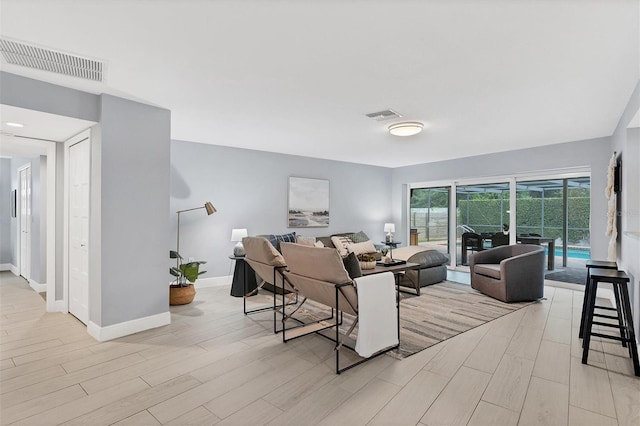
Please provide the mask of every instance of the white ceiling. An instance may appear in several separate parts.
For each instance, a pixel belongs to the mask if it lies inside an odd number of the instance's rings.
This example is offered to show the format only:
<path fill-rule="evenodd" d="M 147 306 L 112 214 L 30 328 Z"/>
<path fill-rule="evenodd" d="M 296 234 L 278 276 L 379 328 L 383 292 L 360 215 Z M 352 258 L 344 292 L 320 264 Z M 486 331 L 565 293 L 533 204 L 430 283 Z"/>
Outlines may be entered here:
<path fill-rule="evenodd" d="M 640 75 L 639 32 L 640 0 L 475 0 L 458 1 L 378 0 L 328 0 L 158 1 L 144 0 L 130 1 L 0 0 L 0 36 L 106 61 L 106 82 L 96 83 L 1 63 L 2 70 L 95 93 L 108 93 L 162 106 L 172 111 L 172 138 L 392 167 L 612 135 Z M 401 139 L 388 134 L 384 123 L 367 118 L 364 114 L 392 108 L 407 119 L 425 122 L 425 130 L 419 135 Z"/>

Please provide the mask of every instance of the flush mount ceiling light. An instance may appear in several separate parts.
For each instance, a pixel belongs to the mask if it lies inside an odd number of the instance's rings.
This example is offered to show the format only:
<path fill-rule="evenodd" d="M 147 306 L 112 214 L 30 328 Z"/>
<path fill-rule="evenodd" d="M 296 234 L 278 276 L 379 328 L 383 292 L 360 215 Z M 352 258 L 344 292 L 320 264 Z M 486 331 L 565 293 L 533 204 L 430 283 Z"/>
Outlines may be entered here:
<path fill-rule="evenodd" d="M 5 125 L 11 127 L 21 128 L 25 126 L 24 125 L 20 123 L 14 122 L 4 122 Z"/>
<path fill-rule="evenodd" d="M 415 135 L 421 132 L 423 128 L 423 123 L 412 121 L 410 122 L 402 122 L 391 124 L 388 128 L 391 135 L 398 136 L 410 136 Z"/>

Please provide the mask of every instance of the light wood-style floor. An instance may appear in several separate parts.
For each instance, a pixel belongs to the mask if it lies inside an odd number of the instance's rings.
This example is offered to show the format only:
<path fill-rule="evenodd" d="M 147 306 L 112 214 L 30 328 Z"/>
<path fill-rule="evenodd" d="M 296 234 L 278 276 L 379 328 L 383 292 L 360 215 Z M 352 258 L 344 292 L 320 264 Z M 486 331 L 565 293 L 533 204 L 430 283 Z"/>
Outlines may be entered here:
<path fill-rule="evenodd" d="M 86 328 L 69 314 L 45 313 L 44 300 L 21 280 L 6 272 L 0 273 L 0 415 L 2 424 L 49 425 L 63 424 L 174 425 L 246 424 L 401 425 L 640 425 L 640 379 L 634 377 L 626 351 L 614 344 L 596 342 L 587 367 L 580 362 L 580 341 L 576 338 L 583 293 L 547 286 L 546 299 L 400 361 L 383 355 L 341 375 L 334 375 L 332 347 L 328 341 L 314 335 L 283 344 L 280 335 L 271 334 L 260 322 L 270 316 L 243 316 L 241 299 L 229 297 L 229 287 L 200 289 L 193 304 L 172 309 L 172 325 L 99 344 L 86 334 Z"/>

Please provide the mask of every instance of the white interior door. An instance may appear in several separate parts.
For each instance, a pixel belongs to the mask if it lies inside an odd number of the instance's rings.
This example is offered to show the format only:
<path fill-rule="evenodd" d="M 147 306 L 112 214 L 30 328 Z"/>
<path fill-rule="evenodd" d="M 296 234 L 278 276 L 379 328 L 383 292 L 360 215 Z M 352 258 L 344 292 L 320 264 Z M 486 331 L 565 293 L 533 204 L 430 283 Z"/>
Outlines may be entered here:
<path fill-rule="evenodd" d="M 31 168 L 29 164 L 28 166 L 19 169 L 18 174 L 20 199 L 19 200 L 19 214 L 20 220 L 19 229 L 20 235 L 19 262 L 19 274 L 29 281 L 30 276 L 31 254 L 31 218 L 32 214 L 31 209 Z"/>
<path fill-rule="evenodd" d="M 68 168 L 69 172 L 68 189 L 69 198 L 68 235 L 68 262 L 69 280 L 68 284 L 69 312 L 78 318 L 83 323 L 87 324 L 89 316 L 88 312 L 89 298 L 89 212 L 90 178 L 90 141 L 86 139 L 69 147 L 69 161 Z"/>

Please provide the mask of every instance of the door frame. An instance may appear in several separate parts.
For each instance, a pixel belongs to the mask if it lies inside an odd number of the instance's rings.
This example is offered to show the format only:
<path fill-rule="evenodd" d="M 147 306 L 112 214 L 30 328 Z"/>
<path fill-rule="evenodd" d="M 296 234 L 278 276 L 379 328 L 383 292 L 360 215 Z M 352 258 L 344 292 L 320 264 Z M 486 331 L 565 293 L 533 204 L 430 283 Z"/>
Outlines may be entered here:
<path fill-rule="evenodd" d="M 69 150 L 72 146 L 85 140 L 89 143 L 90 157 L 91 159 L 91 131 L 88 129 L 64 142 L 64 180 L 63 225 L 63 291 L 62 308 L 63 312 L 69 313 L 69 226 L 70 214 L 69 203 L 70 199 L 69 188 L 69 184 L 70 180 L 69 175 Z M 89 254 L 91 251 L 91 232 L 89 232 L 88 244 L 89 248 Z M 88 311 L 87 326 L 90 320 L 90 302 L 88 305 Z M 89 210 L 89 226 L 91 229 L 91 205 Z M 89 296 L 91 293 L 91 285 L 88 286 Z M 89 198 L 91 201 L 91 184 L 89 188 L 90 193 Z M 89 272 L 91 269 L 91 262 L 89 261 Z M 90 260 L 92 254 L 88 255 Z M 91 277 L 91 271 L 88 276 Z"/>
<path fill-rule="evenodd" d="M 31 270 L 22 271 L 22 236 L 21 232 L 22 226 L 22 180 L 21 173 L 26 170 L 29 170 L 30 186 L 30 192 L 29 194 L 31 210 L 33 209 L 31 193 L 32 195 L 32 186 L 33 182 L 31 178 L 31 171 L 32 166 L 30 161 L 17 168 L 17 185 L 18 189 L 17 212 L 16 216 L 17 220 L 16 263 L 17 263 L 16 267 L 19 275 L 26 279 L 28 283 L 31 283 Z M 27 269 L 31 269 L 31 241 L 30 241 L 28 254 L 29 260 Z M 31 240 L 31 228 L 29 228 L 29 240 Z M 28 220 L 33 216 L 30 213 Z"/>

